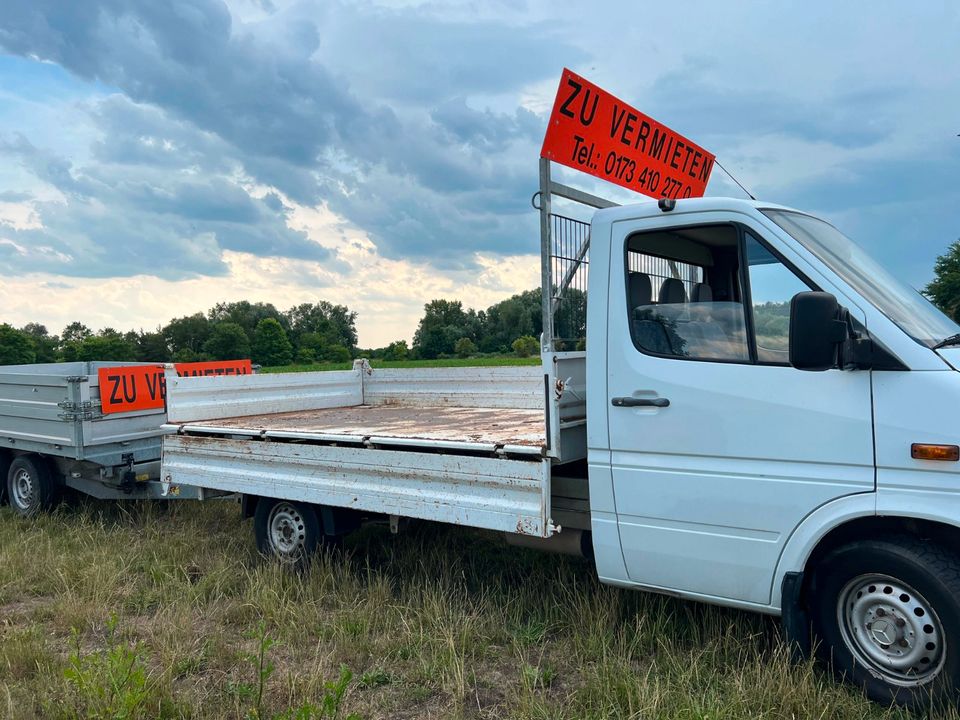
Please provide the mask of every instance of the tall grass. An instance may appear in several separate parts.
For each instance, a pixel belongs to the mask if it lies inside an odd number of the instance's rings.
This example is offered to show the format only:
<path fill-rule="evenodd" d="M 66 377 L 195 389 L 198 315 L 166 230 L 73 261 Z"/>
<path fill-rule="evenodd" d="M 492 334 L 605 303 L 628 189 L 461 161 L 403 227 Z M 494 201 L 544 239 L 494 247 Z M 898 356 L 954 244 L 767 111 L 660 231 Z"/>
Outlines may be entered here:
<path fill-rule="evenodd" d="M 348 540 L 342 553 L 320 556 L 310 569 L 296 575 L 260 558 L 234 503 L 158 505 L 88 503 L 28 522 L 0 509 L 0 716 L 8 718 L 71 718 L 101 716 L 139 718 L 329 717 L 406 718 L 908 718 L 906 713 L 877 706 L 808 665 L 791 666 L 774 621 L 768 618 L 599 585 L 586 561 L 507 548 L 499 539 L 477 532 L 422 523 L 395 537 L 382 527 L 367 527 Z M 129 667 L 133 679 L 105 699 L 96 693 Z"/>

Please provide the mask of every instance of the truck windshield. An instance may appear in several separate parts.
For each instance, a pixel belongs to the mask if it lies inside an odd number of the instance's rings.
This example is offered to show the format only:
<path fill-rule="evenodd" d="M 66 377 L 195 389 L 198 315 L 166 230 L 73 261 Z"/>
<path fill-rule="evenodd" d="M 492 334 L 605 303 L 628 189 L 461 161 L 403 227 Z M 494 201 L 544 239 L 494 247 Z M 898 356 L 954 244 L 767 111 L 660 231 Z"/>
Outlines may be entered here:
<path fill-rule="evenodd" d="M 765 209 L 763 213 L 819 258 L 871 303 L 917 342 L 929 347 L 950 336 L 960 332 L 960 328 L 918 292 L 896 278 L 883 268 L 865 251 L 831 225 L 814 217 L 797 212 Z"/>

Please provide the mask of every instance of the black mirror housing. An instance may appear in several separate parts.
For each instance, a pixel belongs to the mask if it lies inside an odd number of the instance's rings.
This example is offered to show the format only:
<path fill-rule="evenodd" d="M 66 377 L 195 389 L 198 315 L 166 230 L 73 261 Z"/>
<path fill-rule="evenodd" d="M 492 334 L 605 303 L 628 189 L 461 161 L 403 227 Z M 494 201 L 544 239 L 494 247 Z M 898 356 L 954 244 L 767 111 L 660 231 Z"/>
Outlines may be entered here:
<path fill-rule="evenodd" d="M 791 299 L 789 338 L 789 359 L 791 366 L 797 369 L 811 371 L 823 371 L 838 367 L 838 347 L 847 337 L 847 323 L 841 318 L 841 311 L 836 297 L 828 292 L 800 292 Z"/>

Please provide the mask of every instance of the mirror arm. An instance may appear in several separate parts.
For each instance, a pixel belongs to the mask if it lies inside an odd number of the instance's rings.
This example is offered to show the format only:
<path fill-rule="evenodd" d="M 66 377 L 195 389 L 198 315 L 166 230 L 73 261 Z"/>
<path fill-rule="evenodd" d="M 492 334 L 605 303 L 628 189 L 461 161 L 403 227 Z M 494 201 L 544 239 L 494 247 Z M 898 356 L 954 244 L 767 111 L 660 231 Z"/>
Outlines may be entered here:
<path fill-rule="evenodd" d="M 839 367 L 844 370 L 862 370 L 871 369 L 873 365 L 873 343 L 867 330 L 859 331 L 848 309 L 841 307 L 838 320 L 843 324 L 844 328 L 843 338 L 840 345 L 839 360 Z"/>

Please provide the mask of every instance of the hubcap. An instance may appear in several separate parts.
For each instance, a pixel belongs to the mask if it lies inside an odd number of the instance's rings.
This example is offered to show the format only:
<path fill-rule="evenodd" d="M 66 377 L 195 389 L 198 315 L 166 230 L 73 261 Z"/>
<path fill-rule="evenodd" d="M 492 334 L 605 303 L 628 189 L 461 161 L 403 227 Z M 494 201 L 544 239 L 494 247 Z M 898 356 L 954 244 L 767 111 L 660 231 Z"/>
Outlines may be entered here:
<path fill-rule="evenodd" d="M 306 538 L 305 525 L 302 517 L 295 507 L 288 503 L 279 503 L 271 511 L 268 522 L 270 542 L 274 553 L 281 557 L 289 558 L 297 556 L 302 552 Z"/>
<path fill-rule="evenodd" d="M 31 508 L 33 504 L 35 491 L 33 480 L 29 472 L 25 469 L 20 469 L 15 473 L 11 487 L 11 497 L 18 507 L 24 510 Z"/>
<path fill-rule="evenodd" d="M 837 606 L 838 620 L 844 642 L 860 664 L 880 675 L 889 683 L 906 687 L 922 685 L 934 679 L 942 669 L 945 658 L 945 636 L 940 620 L 930 603 L 910 586 L 894 577 L 877 574 L 860 575 L 848 582 L 840 593 Z"/>

